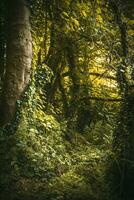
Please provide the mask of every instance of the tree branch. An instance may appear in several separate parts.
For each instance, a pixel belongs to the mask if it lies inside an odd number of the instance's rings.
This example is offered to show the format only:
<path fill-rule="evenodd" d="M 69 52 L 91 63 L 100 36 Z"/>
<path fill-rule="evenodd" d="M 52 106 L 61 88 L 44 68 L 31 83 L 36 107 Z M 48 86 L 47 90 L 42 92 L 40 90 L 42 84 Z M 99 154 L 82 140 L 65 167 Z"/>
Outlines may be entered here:
<path fill-rule="evenodd" d="M 84 97 L 79 100 L 93 100 L 100 101 L 113 102 L 120 102 L 124 100 L 121 98 L 116 99 L 118 98 L 110 98 L 96 97 Z"/>

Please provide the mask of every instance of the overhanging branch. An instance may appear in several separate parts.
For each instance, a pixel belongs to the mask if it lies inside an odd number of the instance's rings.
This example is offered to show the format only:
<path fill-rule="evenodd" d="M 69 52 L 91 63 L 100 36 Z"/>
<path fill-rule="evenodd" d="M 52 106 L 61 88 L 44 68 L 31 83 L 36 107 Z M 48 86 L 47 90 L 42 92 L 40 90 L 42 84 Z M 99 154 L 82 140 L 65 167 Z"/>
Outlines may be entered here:
<path fill-rule="evenodd" d="M 79 100 L 94 100 L 99 101 L 112 102 L 120 102 L 124 100 L 121 98 L 116 99 L 118 98 L 110 98 L 96 97 L 84 97 Z"/>

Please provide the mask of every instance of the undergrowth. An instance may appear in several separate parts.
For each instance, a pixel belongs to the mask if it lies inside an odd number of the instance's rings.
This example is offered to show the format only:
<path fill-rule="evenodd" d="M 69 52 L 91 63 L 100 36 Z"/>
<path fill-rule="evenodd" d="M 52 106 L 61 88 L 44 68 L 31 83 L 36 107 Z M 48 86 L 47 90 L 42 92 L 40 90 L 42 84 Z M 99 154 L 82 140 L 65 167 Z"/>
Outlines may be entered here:
<path fill-rule="evenodd" d="M 106 165 L 110 154 L 111 154 L 110 145 L 111 136 L 106 134 L 109 132 L 109 127 L 104 127 L 99 121 L 93 129 L 87 127 L 84 134 L 79 133 L 72 129 L 68 139 L 67 120 L 64 119 L 60 120 L 55 116 L 57 116 L 52 107 L 49 108 L 49 110 L 45 110 L 45 106 L 43 102 L 47 99 L 47 93 L 44 89 L 44 80 L 41 73 L 38 74 L 42 77 L 39 77 L 41 81 L 36 85 L 36 73 L 34 80 L 29 89 L 29 94 L 30 97 L 27 101 L 27 93 L 26 98 L 21 107 L 21 119 L 18 127 L 14 134 L 6 134 L 1 131 L 0 141 L 1 145 L 0 149 L 1 161 L 0 165 L 1 171 L 0 181 L 1 185 L 1 199 L 19 200 L 24 199 L 32 200 L 36 199 L 43 200 L 107 200 L 107 184 L 105 178 Z M 47 78 L 45 84 L 49 84 L 50 78 Z M 50 77 L 53 75 L 47 72 Z M 32 89 L 36 87 L 36 91 Z M 46 74 L 44 70 L 43 75 Z"/>

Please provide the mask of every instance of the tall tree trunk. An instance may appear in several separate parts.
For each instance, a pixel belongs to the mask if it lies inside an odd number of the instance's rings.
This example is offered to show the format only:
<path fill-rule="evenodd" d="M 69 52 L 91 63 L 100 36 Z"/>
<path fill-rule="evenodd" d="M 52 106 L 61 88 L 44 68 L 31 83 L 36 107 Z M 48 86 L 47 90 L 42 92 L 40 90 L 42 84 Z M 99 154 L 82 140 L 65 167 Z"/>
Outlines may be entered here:
<path fill-rule="evenodd" d="M 4 72 L 5 60 L 5 1 L 1 1 L 0 4 L 0 89 L 1 89 Z"/>
<path fill-rule="evenodd" d="M 128 65 L 127 67 L 126 61 L 128 57 L 128 53 L 127 34 L 126 24 L 122 22 L 121 14 L 116 2 L 113 0 L 111 3 L 115 17 L 117 25 L 118 25 L 120 32 L 121 43 L 122 51 L 120 56 L 122 59 L 121 67 L 118 72 L 118 76 L 119 78 L 118 80 L 123 99 L 119 116 L 117 128 L 114 135 L 114 140 L 113 144 L 115 155 L 117 162 L 113 164 L 114 181 L 115 181 L 114 185 L 116 185 L 116 194 L 114 199 L 123 200 L 132 200 L 134 196 L 134 171 L 133 167 L 134 159 L 134 96 L 133 87 L 130 87 L 132 86 L 128 84 L 127 78 L 125 75 Z"/>
<path fill-rule="evenodd" d="M 1 99 L 1 117 L 0 121 L 2 125 L 4 125 L 10 122 L 13 118 L 15 114 L 16 108 L 16 104 L 17 100 L 19 100 L 27 85 L 29 81 L 30 77 L 31 66 L 32 54 L 32 41 L 30 29 L 30 23 L 29 19 L 30 15 L 29 9 L 26 0 L 7 0 L 8 4 L 7 8 L 8 10 L 7 32 L 7 54 L 6 71 L 4 83 L 2 96 Z"/>

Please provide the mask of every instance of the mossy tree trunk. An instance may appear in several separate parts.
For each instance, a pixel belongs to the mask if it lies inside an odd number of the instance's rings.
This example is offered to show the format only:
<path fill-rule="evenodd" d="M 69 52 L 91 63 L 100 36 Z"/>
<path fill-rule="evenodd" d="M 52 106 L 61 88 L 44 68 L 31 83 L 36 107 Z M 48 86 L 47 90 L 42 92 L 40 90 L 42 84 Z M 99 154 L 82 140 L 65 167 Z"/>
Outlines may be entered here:
<path fill-rule="evenodd" d="M 120 36 L 121 50 L 120 55 L 122 62 L 121 60 L 120 66 L 117 72 L 117 76 L 119 87 L 120 85 L 120 90 L 123 100 L 120 111 L 117 123 L 117 128 L 115 131 L 113 141 L 113 150 L 115 154 L 115 159 L 113 162 L 113 168 L 112 170 L 113 174 L 114 190 L 115 196 L 114 194 L 113 199 L 124 200 L 132 200 L 134 196 L 134 169 L 133 165 L 134 161 L 134 92 L 133 90 L 134 86 L 129 84 L 128 79 L 126 75 L 127 73 L 128 65 L 125 60 L 128 60 L 129 52 L 128 53 L 127 31 L 127 27 L 125 23 L 122 19 L 122 14 L 120 9 L 119 8 L 120 5 L 115 1 L 113 0 L 114 1 L 110 1 L 114 16 L 120 32 Z"/>
<path fill-rule="evenodd" d="M 29 81 L 30 77 L 31 66 L 32 54 L 32 40 L 31 36 L 30 23 L 29 19 L 30 15 L 29 8 L 27 3 L 26 0 L 7 0 L 8 17 L 7 20 L 7 43 L 6 60 L 7 58 L 6 65 L 6 70 L 1 101 L 1 117 L 0 121 L 2 125 L 4 125 L 10 122 L 13 118 L 15 114 L 16 108 L 16 104 L 17 100 L 20 100 L 20 98 L 26 87 Z"/>
<path fill-rule="evenodd" d="M 5 59 L 5 45 L 6 41 L 5 40 L 5 1 L 1 1 L 3 2 L 0 2 L 0 87 L 2 86 L 2 82 L 4 73 Z"/>

